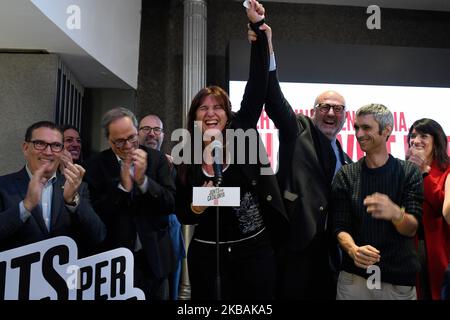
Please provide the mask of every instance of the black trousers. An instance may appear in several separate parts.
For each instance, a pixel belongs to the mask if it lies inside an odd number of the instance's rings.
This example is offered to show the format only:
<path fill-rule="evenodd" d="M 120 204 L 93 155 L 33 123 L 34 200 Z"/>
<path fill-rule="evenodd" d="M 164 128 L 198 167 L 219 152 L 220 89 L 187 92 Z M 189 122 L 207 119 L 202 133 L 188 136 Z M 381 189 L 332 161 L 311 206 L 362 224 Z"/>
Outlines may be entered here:
<path fill-rule="evenodd" d="M 151 271 L 150 267 L 144 254 L 142 249 L 139 251 L 134 253 L 134 285 L 142 290 L 146 296 L 146 300 L 169 300 L 169 291 L 168 278 L 156 278 Z"/>
<path fill-rule="evenodd" d="M 264 300 L 273 299 L 276 277 L 276 267 L 274 253 L 266 231 L 250 239 L 240 242 L 232 244 L 220 244 L 220 263 L 221 299 L 225 300 L 234 299 L 260 299 Z M 207 244 L 193 240 L 190 244 L 188 254 L 188 261 L 189 275 L 191 286 L 192 300 L 211 300 L 216 299 L 216 248 L 215 244 Z"/>
<path fill-rule="evenodd" d="M 278 270 L 279 280 L 277 284 L 276 295 L 276 299 L 285 299 L 334 300 L 336 296 L 337 276 L 338 270 L 333 270 L 332 263 L 330 256 L 331 245 L 328 235 L 315 237 L 310 244 L 305 250 L 299 251 L 293 251 L 288 248 L 281 250 L 277 256 Z"/>

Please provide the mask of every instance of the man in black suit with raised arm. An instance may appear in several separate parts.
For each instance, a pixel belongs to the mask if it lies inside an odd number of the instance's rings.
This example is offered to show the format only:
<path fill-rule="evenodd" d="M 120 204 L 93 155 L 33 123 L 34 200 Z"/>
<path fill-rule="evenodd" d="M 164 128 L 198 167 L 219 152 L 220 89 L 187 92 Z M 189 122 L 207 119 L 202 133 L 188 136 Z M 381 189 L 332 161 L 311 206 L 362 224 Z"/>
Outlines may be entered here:
<path fill-rule="evenodd" d="M 88 183 L 91 194 L 93 206 L 107 226 L 108 233 L 105 244 L 105 249 L 111 249 L 119 247 L 126 247 L 134 253 L 134 279 L 135 285 L 143 290 L 147 299 L 158 300 L 168 299 L 168 275 L 175 269 L 175 260 L 170 240 L 168 225 L 169 221 L 168 214 L 174 211 L 174 199 L 175 189 L 174 184 L 165 155 L 158 151 L 139 145 L 138 138 L 138 124 L 135 116 L 129 109 L 118 107 L 109 111 L 103 116 L 102 125 L 109 143 L 110 148 L 92 157 L 87 163 L 86 179 Z"/>
<path fill-rule="evenodd" d="M 278 280 L 277 297 L 284 299 L 334 299 L 336 294 L 336 285 L 340 259 L 340 254 L 336 240 L 331 233 L 331 221 L 328 217 L 332 178 L 341 166 L 352 161 L 344 152 L 336 137 L 346 120 L 345 99 L 336 91 L 326 91 L 319 95 L 314 102 L 312 119 L 300 114 L 296 115 L 281 91 L 277 74 L 274 52 L 270 58 L 269 80 L 265 106 L 265 111 L 279 130 L 280 147 L 279 152 L 279 165 L 277 177 L 290 223 L 289 239 L 278 252 Z M 256 38 L 256 33 L 249 29 L 247 38 L 253 42 Z M 266 24 L 260 28 L 270 29 Z M 273 38 L 268 37 L 270 43 Z"/>

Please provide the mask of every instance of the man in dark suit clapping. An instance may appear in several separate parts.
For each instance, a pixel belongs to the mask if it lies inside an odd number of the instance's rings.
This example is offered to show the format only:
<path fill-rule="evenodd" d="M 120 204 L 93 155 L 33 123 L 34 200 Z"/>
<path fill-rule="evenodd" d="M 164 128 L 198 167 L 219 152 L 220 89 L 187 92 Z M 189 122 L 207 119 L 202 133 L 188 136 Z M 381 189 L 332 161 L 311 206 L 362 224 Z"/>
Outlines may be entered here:
<path fill-rule="evenodd" d="M 93 206 L 107 226 L 107 236 L 104 249 L 111 249 L 121 247 L 126 247 L 134 253 L 134 279 L 135 285 L 143 290 L 148 299 L 162 300 L 168 298 L 168 275 L 174 270 L 175 260 L 170 240 L 168 226 L 169 222 L 168 214 L 174 211 L 174 199 L 175 189 L 174 184 L 165 155 L 159 151 L 140 146 L 138 142 L 138 124 L 135 116 L 129 109 L 118 107 L 109 111 L 103 116 L 102 125 L 109 143 L 110 148 L 96 155 L 87 162 L 87 171 L 86 178 L 91 194 Z"/>
<path fill-rule="evenodd" d="M 91 206 L 86 185 L 82 181 L 85 170 L 79 164 L 65 163 L 61 174 L 58 169 L 63 149 L 63 134 L 54 123 L 47 121 L 41 121 L 32 125 L 27 129 L 22 147 L 26 162 L 26 166 L 17 172 L 0 177 L 0 251 L 6 250 L 58 236 L 72 236 L 79 245 L 85 245 L 85 249 L 92 249 L 105 238 L 106 230 L 104 225 Z"/>

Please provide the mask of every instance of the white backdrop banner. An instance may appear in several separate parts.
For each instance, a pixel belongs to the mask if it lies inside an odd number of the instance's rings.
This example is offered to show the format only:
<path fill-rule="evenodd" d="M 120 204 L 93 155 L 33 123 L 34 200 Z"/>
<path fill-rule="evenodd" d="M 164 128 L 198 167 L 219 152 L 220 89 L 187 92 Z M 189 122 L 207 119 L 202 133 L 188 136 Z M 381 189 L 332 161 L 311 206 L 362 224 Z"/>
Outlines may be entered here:
<path fill-rule="evenodd" d="M 438 122 L 442 126 L 450 142 L 450 118 L 447 113 L 446 108 L 450 100 L 450 88 L 423 87 L 360 85 L 303 83 L 282 82 L 280 85 L 285 97 L 296 113 L 300 113 L 309 116 L 317 95 L 327 90 L 334 90 L 342 94 L 346 101 L 347 119 L 342 130 L 337 138 L 341 143 L 345 152 L 355 161 L 364 155 L 360 149 L 354 134 L 353 124 L 356 110 L 362 106 L 371 103 L 381 103 L 390 109 L 394 116 L 394 128 L 393 133 L 388 142 L 388 151 L 397 158 L 404 159 L 407 148 L 406 142 L 408 131 L 413 122 L 421 118 L 430 118 Z M 273 168 L 277 168 L 278 149 L 279 145 L 277 131 L 272 122 L 263 110 L 258 125 L 258 129 L 264 142 Z M 241 100 L 244 93 L 246 81 L 230 81 L 230 99 L 232 103 L 233 110 L 237 111 L 240 107 Z"/>

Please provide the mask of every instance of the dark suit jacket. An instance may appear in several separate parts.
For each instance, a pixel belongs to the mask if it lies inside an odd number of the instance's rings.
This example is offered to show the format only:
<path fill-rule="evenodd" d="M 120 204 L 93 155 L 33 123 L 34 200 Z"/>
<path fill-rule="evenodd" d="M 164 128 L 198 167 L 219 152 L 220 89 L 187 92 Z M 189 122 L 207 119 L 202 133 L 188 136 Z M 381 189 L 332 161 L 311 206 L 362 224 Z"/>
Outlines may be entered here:
<path fill-rule="evenodd" d="M 254 187 L 258 197 L 266 226 L 271 233 L 273 244 L 277 246 L 286 233 L 287 223 L 287 218 L 275 175 L 261 175 L 261 169 L 270 167 L 266 152 L 263 146 L 259 147 L 262 142 L 259 138 L 256 145 L 251 144 L 248 138 L 244 143 L 235 143 L 234 162 L 238 167 L 242 177 L 248 181 Z M 266 34 L 257 28 L 261 23 L 251 25 L 252 29 L 258 34 L 258 41 L 252 42 L 249 77 L 239 111 L 233 114 L 227 129 L 252 129 L 257 134 L 256 126 L 260 116 L 265 99 L 268 80 L 268 74 L 269 58 Z M 194 214 L 189 207 L 192 202 L 192 187 L 203 185 L 201 165 L 182 165 L 178 167 L 177 194 L 177 214 L 183 224 L 194 224 L 198 222 L 202 215 Z M 249 152 L 250 148 L 261 151 L 257 163 L 252 164 L 247 160 L 245 164 L 236 164 L 238 153 L 245 149 L 247 159 L 249 159 Z"/>
<path fill-rule="evenodd" d="M 30 180 L 27 172 L 24 167 L 21 171 L 0 177 L 0 251 L 6 250 L 58 236 L 68 236 L 73 238 L 80 245 L 92 247 L 101 242 L 105 238 L 106 232 L 106 228 L 91 206 L 89 200 L 87 185 L 82 183 L 79 190 L 80 198 L 80 202 L 75 212 L 71 213 L 64 204 L 63 193 L 63 187 L 65 180 L 64 176 L 57 172 L 57 178 L 53 186 L 51 213 L 51 224 L 50 231 L 47 230 L 43 219 L 42 212 L 39 205 L 32 210 L 31 215 L 25 222 L 21 221 L 19 210 L 19 203 L 25 198 Z"/>
<path fill-rule="evenodd" d="M 108 149 L 94 156 L 87 162 L 85 179 L 88 183 L 93 206 L 107 226 L 107 238 L 105 242 L 105 249 L 125 247 L 134 252 L 136 239 L 136 233 L 138 233 L 147 260 L 156 278 L 163 278 L 173 271 L 175 264 L 175 260 L 170 240 L 168 226 L 169 222 L 168 215 L 174 211 L 174 199 L 175 189 L 174 184 L 165 155 L 159 151 L 140 146 L 148 155 L 148 160 L 146 174 L 149 184 L 148 191 L 143 195 L 136 184 L 130 193 L 125 192 L 118 188 L 120 181 L 120 166 L 116 156 L 112 150 Z"/>
<path fill-rule="evenodd" d="M 290 219 L 291 227 L 290 237 L 291 235 L 290 248 L 296 251 L 306 248 L 315 236 L 330 227 L 331 219 L 327 219 L 328 211 L 328 203 L 331 190 L 331 185 L 336 164 L 336 158 L 329 139 L 319 130 L 315 126 L 310 118 L 302 115 L 296 115 L 284 97 L 278 83 L 276 71 L 269 73 L 269 83 L 265 109 L 269 117 L 273 120 L 275 125 L 279 130 L 280 145 L 279 156 L 279 168 L 277 176 L 287 213 Z M 344 153 L 338 141 L 337 141 L 342 163 L 346 164 L 351 162 L 350 158 Z"/>

